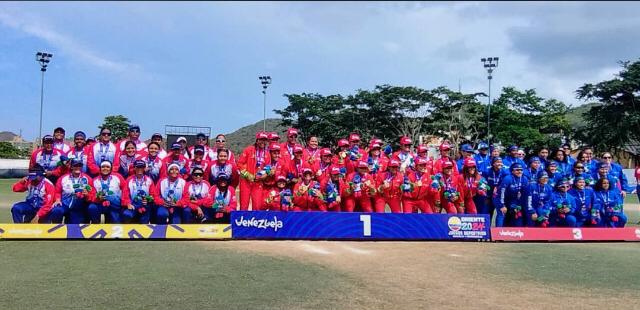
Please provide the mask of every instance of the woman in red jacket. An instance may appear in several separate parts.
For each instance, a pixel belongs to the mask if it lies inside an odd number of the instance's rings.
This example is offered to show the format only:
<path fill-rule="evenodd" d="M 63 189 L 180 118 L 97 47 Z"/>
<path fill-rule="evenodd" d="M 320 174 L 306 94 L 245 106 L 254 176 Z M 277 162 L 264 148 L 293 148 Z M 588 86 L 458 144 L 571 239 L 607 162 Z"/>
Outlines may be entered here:
<path fill-rule="evenodd" d="M 125 179 L 134 174 L 134 169 L 133 165 L 136 159 L 136 144 L 132 141 L 124 141 L 124 151 L 120 153 L 119 158 L 119 165 L 117 168 L 117 172 Z"/>
<path fill-rule="evenodd" d="M 278 176 L 282 176 L 286 177 L 288 173 L 288 168 L 289 164 L 287 160 L 287 156 L 282 157 L 281 145 L 274 143 L 269 146 L 270 160 L 265 166 L 263 170 L 258 171 L 256 175 L 256 180 L 261 182 L 261 187 L 263 191 L 263 196 L 265 200 L 270 191 L 274 190 L 276 186 L 276 180 Z"/>
<path fill-rule="evenodd" d="M 204 180 L 204 170 L 198 166 L 192 169 L 191 181 L 187 183 L 183 190 L 183 193 L 181 198 L 182 204 L 185 208 L 183 215 L 182 224 L 189 224 L 194 222 L 194 215 L 198 222 L 206 220 L 204 209 L 211 208 L 213 200 L 209 195 L 210 187 L 209 183 Z M 189 208 L 192 212 L 187 212 Z"/>
<path fill-rule="evenodd" d="M 340 212 L 343 207 L 343 199 L 346 195 L 347 184 L 342 177 L 341 173 L 340 168 L 334 166 L 330 170 L 330 176 L 322 180 L 320 186 L 324 197 L 324 201 L 325 207 L 328 211 L 335 211 Z"/>
<path fill-rule="evenodd" d="M 292 211 L 294 206 L 292 201 L 293 197 L 291 190 L 287 188 L 287 178 L 283 175 L 278 175 L 276 179 L 275 187 L 266 193 L 265 198 L 264 210 L 275 211 Z M 288 152 L 285 151 L 285 156 L 289 157 L 288 156 Z"/>
<path fill-rule="evenodd" d="M 398 160 L 393 159 L 389 161 L 389 165 L 386 171 L 378 173 L 376 177 L 377 179 L 378 194 L 374 198 L 374 211 L 380 213 L 385 213 L 385 204 L 388 204 L 392 213 L 398 213 L 402 212 L 401 208 L 402 192 L 401 187 L 404 181 L 404 174 L 400 173 L 399 168 L 400 164 Z"/>
<path fill-rule="evenodd" d="M 229 176 L 223 173 L 221 173 L 216 176 L 216 183 L 212 185 L 209 191 L 209 196 L 212 201 L 208 208 L 203 208 L 204 216 L 204 222 L 223 223 L 229 223 L 230 212 L 236 210 L 238 206 L 236 199 L 236 192 L 234 187 L 229 184 L 231 180 Z"/>
<path fill-rule="evenodd" d="M 371 198 L 375 195 L 376 191 L 375 186 L 375 182 L 373 178 L 369 173 L 369 169 L 367 163 L 361 160 L 357 165 L 357 170 L 349 174 L 347 178 L 348 187 L 346 191 L 346 195 L 344 205 L 344 210 L 347 212 L 353 212 L 357 206 L 364 212 L 372 212 Z"/>
<path fill-rule="evenodd" d="M 477 208 L 476 201 L 480 203 L 480 207 L 483 207 L 483 202 L 487 196 L 488 184 L 484 178 L 478 173 L 476 163 L 473 158 L 467 157 L 464 160 L 462 173 L 457 177 L 459 178 L 458 183 L 463 184 L 464 200 L 464 211 L 468 214 L 477 214 Z"/>
<path fill-rule="evenodd" d="M 326 207 L 324 203 L 324 198 L 318 181 L 313 180 L 313 171 L 309 168 L 304 168 L 303 171 L 302 178 L 295 186 L 293 190 L 293 197 L 294 211 L 326 211 Z"/>
<path fill-rule="evenodd" d="M 433 207 L 431 202 L 433 195 L 432 188 L 431 190 L 432 183 L 431 176 L 427 168 L 428 160 L 421 158 L 415 161 L 415 170 L 409 170 L 403 180 L 402 189 L 404 197 L 402 201 L 404 213 L 413 213 L 419 210 L 423 213 L 433 213 Z"/>
<path fill-rule="evenodd" d="M 252 206 L 252 210 L 261 210 L 264 201 L 261 184 L 254 179 L 257 172 L 263 169 L 266 164 L 270 161 L 270 157 L 267 146 L 268 137 L 266 133 L 259 131 L 256 135 L 256 140 L 255 144 L 249 146 L 244 149 L 238 161 L 238 168 L 240 171 L 240 206 L 241 210 L 248 210 L 250 202 Z"/>
<path fill-rule="evenodd" d="M 443 208 L 450 214 L 464 213 L 464 202 L 466 198 L 464 194 L 463 186 L 459 181 L 459 180 L 454 173 L 454 168 L 456 165 L 450 160 L 441 161 L 442 169 L 442 173 L 437 174 L 434 181 L 438 182 L 438 187 L 434 188 L 435 196 L 435 206 L 440 209 L 435 213 L 440 213 Z"/>

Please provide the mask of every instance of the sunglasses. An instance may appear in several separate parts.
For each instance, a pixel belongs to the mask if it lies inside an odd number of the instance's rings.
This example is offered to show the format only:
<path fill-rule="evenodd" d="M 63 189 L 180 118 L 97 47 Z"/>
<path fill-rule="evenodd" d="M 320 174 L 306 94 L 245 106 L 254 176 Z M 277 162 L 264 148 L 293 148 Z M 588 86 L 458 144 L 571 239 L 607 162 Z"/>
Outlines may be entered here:
<path fill-rule="evenodd" d="M 609 156 L 605 156 L 605 157 L 602 158 L 604 159 L 609 159 L 613 158 Z"/>
<path fill-rule="evenodd" d="M 219 143 L 223 143 L 227 140 L 221 139 L 217 139 L 216 142 Z"/>
<path fill-rule="evenodd" d="M 519 169 L 514 169 L 514 171 L 522 171 L 524 170 L 517 168 Z"/>
<path fill-rule="evenodd" d="M 584 169 L 584 167 L 578 166 L 574 167 L 577 169 Z"/>
<path fill-rule="evenodd" d="M 201 173 L 195 173 L 191 175 L 194 177 L 201 177 L 204 175 Z"/>
<path fill-rule="evenodd" d="M 133 129 L 128 132 L 138 133 L 141 131 L 137 129 Z"/>
<path fill-rule="evenodd" d="M 111 133 L 109 132 L 104 132 L 100 134 L 103 136 L 111 136 Z"/>

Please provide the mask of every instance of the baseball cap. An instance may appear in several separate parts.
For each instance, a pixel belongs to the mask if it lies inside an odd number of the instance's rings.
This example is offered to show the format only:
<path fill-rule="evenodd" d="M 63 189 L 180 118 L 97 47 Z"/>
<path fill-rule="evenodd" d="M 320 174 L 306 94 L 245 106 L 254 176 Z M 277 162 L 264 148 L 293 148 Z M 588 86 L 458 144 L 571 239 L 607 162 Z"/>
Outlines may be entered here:
<path fill-rule="evenodd" d="M 78 131 L 74 133 L 74 138 L 83 137 L 81 138 L 86 139 L 86 134 L 82 131 Z"/>
<path fill-rule="evenodd" d="M 311 174 L 313 173 L 312 169 L 308 168 L 303 168 L 302 172 L 303 174 L 303 175 L 308 173 Z"/>
<path fill-rule="evenodd" d="M 294 153 L 298 153 L 303 152 L 303 148 L 299 145 L 295 145 L 293 149 Z"/>
<path fill-rule="evenodd" d="M 446 151 L 451 149 L 450 143 L 449 145 L 447 142 L 443 142 L 439 147 L 439 150 L 442 151 Z"/>
<path fill-rule="evenodd" d="M 476 162 L 473 158 L 469 157 L 464 159 L 463 164 L 464 167 L 476 167 Z"/>
<path fill-rule="evenodd" d="M 182 146 L 178 143 L 173 143 L 171 147 L 171 150 L 179 150 L 181 147 Z"/>
<path fill-rule="evenodd" d="M 516 162 L 517 163 L 513 163 L 510 168 L 510 170 L 521 169 L 523 168 L 521 164 Z"/>
<path fill-rule="evenodd" d="M 140 129 L 139 125 L 135 124 L 131 124 L 133 125 L 130 125 L 128 129 L 129 131 L 136 130 L 140 131 Z"/>
<path fill-rule="evenodd" d="M 151 137 L 151 139 L 158 138 L 162 139 L 163 138 L 161 134 L 159 133 L 154 133 Z"/>
<path fill-rule="evenodd" d="M 175 141 L 179 143 L 180 142 L 187 142 L 187 139 L 183 136 L 180 137 Z"/>
<path fill-rule="evenodd" d="M 320 151 L 320 156 L 331 156 L 332 154 L 330 150 L 331 149 L 326 148 L 322 148 Z"/>
<path fill-rule="evenodd" d="M 333 167 L 330 172 L 331 175 L 336 175 L 340 174 L 340 169 L 337 167 Z"/>
<path fill-rule="evenodd" d="M 280 138 L 281 137 L 277 134 L 279 133 L 274 132 L 270 132 L 268 135 L 268 139 L 271 140 L 279 140 Z"/>
<path fill-rule="evenodd" d="M 357 167 L 358 168 L 368 168 L 368 164 L 367 163 L 363 161 L 359 161 Z"/>
<path fill-rule="evenodd" d="M 360 141 L 360 136 L 358 134 L 354 133 L 353 133 L 349 135 L 349 141 L 352 142 L 356 141 Z"/>
<path fill-rule="evenodd" d="M 136 160 L 134 163 L 134 168 L 146 168 L 146 162 L 142 160 Z"/>
<path fill-rule="evenodd" d="M 65 129 L 61 127 L 58 127 L 54 129 L 54 133 L 59 132 L 65 133 Z"/>
<path fill-rule="evenodd" d="M 473 152 L 473 150 L 472 146 L 468 144 L 465 144 L 461 146 L 461 151 L 471 153 Z"/>
<path fill-rule="evenodd" d="M 299 134 L 297 129 L 293 128 L 289 128 L 287 131 L 287 136 L 296 135 L 298 135 Z"/>
<path fill-rule="evenodd" d="M 549 174 L 545 171 L 543 170 L 539 172 L 538 172 L 536 177 L 538 181 L 539 180 L 543 178 L 549 178 Z"/>
<path fill-rule="evenodd" d="M 514 145 L 511 145 L 510 147 L 509 145 L 508 152 L 516 151 L 518 150 L 518 146 Z"/>
<path fill-rule="evenodd" d="M 42 139 L 42 143 L 53 143 L 54 141 L 54 140 L 53 136 L 49 135 L 45 135 Z"/>
<path fill-rule="evenodd" d="M 400 162 L 394 159 L 392 159 L 391 161 L 390 159 L 389 166 L 390 167 L 398 167 L 400 166 Z"/>
<path fill-rule="evenodd" d="M 377 149 L 381 148 L 381 145 L 376 143 L 374 144 L 372 144 L 370 148 L 372 149 L 379 148 Z"/>
<path fill-rule="evenodd" d="M 478 145 L 478 150 L 487 149 L 489 149 L 489 145 L 487 143 L 481 142 Z"/>
<path fill-rule="evenodd" d="M 417 148 L 417 152 L 419 153 L 428 152 L 428 150 L 427 146 L 420 144 Z"/>
<path fill-rule="evenodd" d="M 255 136 L 256 138 L 256 140 L 263 139 L 268 139 L 268 135 L 264 132 L 260 131 L 261 132 L 257 132 Z"/>
<path fill-rule="evenodd" d="M 78 158 L 73 158 L 71 161 L 71 167 L 79 166 L 83 166 L 83 162 L 82 159 Z"/>
<path fill-rule="evenodd" d="M 412 144 L 412 140 L 408 137 L 404 136 L 402 138 L 401 136 L 400 143 L 401 145 Z"/>
<path fill-rule="evenodd" d="M 194 148 L 194 154 L 197 153 L 204 153 L 205 151 L 205 149 L 203 145 L 196 145 Z"/>
<path fill-rule="evenodd" d="M 281 175 L 280 175 L 276 177 L 276 182 L 286 182 L 287 180 L 285 176 Z"/>
<path fill-rule="evenodd" d="M 196 138 L 206 138 L 206 135 L 203 133 L 198 133 L 196 136 Z"/>
<path fill-rule="evenodd" d="M 281 149 L 281 146 L 280 145 L 276 143 L 272 143 L 269 147 L 269 150 L 272 151 L 278 151 L 278 153 Z"/>
<path fill-rule="evenodd" d="M 453 162 L 452 162 L 449 160 L 445 161 L 443 164 L 443 168 L 448 168 L 453 167 Z"/>
<path fill-rule="evenodd" d="M 416 165 L 426 165 L 428 162 L 429 161 L 425 158 L 418 158 L 415 162 Z"/>
<path fill-rule="evenodd" d="M 338 143 L 338 147 L 346 146 L 350 145 L 349 144 L 348 140 L 344 139 L 340 139 L 339 141 L 338 139 L 337 145 Z"/>

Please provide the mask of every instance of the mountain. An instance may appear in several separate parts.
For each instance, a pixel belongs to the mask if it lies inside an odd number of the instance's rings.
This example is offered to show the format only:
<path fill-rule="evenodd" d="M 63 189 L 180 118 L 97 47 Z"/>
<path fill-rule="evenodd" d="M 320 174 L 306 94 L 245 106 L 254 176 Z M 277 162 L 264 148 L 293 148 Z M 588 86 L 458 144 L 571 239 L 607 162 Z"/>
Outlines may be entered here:
<path fill-rule="evenodd" d="M 255 133 L 263 130 L 263 121 L 259 121 L 254 124 L 243 127 L 231 133 L 225 134 L 227 145 L 234 153 L 239 155 L 245 147 L 255 142 Z M 280 119 L 266 119 L 266 128 L 268 132 L 277 132 L 281 138 L 281 142 L 287 141 L 285 136 L 287 128 L 280 125 Z"/>
<path fill-rule="evenodd" d="M 572 129 L 574 129 L 582 127 L 586 125 L 583 115 L 586 112 L 592 107 L 597 105 L 600 103 L 594 102 L 595 103 L 590 103 L 582 105 L 572 108 L 570 108 L 567 114 L 567 119 Z"/>
<path fill-rule="evenodd" d="M 25 141 L 16 134 L 12 132 L 7 131 L 3 131 L 1 132 L 0 133 L 0 142 L 23 142 Z"/>

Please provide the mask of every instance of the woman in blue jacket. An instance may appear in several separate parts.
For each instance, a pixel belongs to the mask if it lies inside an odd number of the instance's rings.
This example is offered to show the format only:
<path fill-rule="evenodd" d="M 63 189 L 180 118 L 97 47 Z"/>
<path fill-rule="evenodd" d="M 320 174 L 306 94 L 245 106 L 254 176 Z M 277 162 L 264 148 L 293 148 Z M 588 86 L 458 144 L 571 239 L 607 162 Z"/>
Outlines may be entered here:
<path fill-rule="evenodd" d="M 571 166 L 568 161 L 563 150 L 561 149 L 557 149 L 552 152 L 553 156 L 553 158 L 552 162 L 555 162 L 557 166 L 558 172 L 560 172 L 563 176 L 568 175 L 571 171 Z"/>
<path fill-rule="evenodd" d="M 576 218 L 576 227 L 590 226 L 597 227 L 601 222 L 601 217 L 599 211 L 593 207 L 595 196 L 593 189 L 587 186 L 587 182 L 584 176 L 579 175 L 574 178 L 573 187 L 569 192 L 576 200 L 576 208 L 574 215 Z M 580 162 L 575 165 L 581 164 Z"/>
<path fill-rule="evenodd" d="M 548 184 L 547 185 L 549 177 L 546 171 L 541 171 L 535 176 L 536 182 L 534 183 L 530 183 L 527 188 L 527 226 L 532 227 L 534 226 L 539 227 L 548 227 L 550 222 L 549 223 L 550 207 L 551 207 L 550 202 L 553 190 Z"/>
<path fill-rule="evenodd" d="M 529 183 L 527 177 L 523 175 L 523 166 L 519 163 L 513 163 L 510 168 L 511 174 L 504 178 L 499 188 L 499 201 L 497 206 L 499 209 L 497 212 L 496 223 L 496 227 L 501 227 L 505 226 L 510 227 L 523 227 L 527 207 L 526 206 L 526 190 Z"/>
<path fill-rule="evenodd" d="M 569 227 L 576 227 L 576 217 L 573 215 L 576 209 L 576 201 L 574 197 L 568 193 L 570 186 L 570 184 L 567 179 L 564 179 L 556 184 L 556 188 L 551 199 L 551 206 L 550 221 L 552 226 Z"/>
<path fill-rule="evenodd" d="M 623 200 L 620 191 L 612 186 L 610 180 L 607 178 L 600 178 L 595 185 L 595 201 L 594 206 L 600 213 L 602 217 L 604 227 L 624 227 L 627 221 L 627 218 L 623 210 Z"/>

